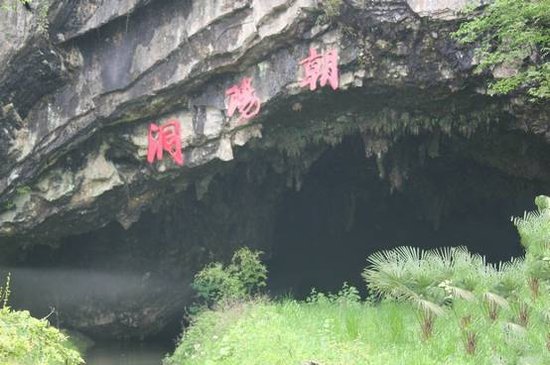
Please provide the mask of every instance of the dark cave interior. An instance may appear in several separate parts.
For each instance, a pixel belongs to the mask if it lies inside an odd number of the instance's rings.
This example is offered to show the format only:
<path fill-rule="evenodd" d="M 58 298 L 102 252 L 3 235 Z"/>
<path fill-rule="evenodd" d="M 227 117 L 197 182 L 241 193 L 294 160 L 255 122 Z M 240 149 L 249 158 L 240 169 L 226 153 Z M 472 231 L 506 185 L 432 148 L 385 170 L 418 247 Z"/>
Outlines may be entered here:
<path fill-rule="evenodd" d="M 472 251 L 486 256 L 489 262 L 503 261 L 522 254 L 518 236 L 510 218 L 533 208 L 533 196 L 544 193 L 544 184 L 508 176 L 493 168 L 480 165 L 444 149 L 439 158 L 430 160 L 422 167 L 415 170 L 404 184 L 402 190 L 391 192 L 387 182 L 380 180 L 374 159 L 365 160 L 361 142 L 356 138 L 350 138 L 327 152 L 315 163 L 306 177 L 300 192 L 288 191 L 284 194 L 277 217 L 275 242 L 270 263 L 271 289 L 277 293 L 288 291 L 299 297 L 307 295 L 312 287 L 322 291 L 337 291 L 345 281 L 364 289 L 360 274 L 367 263 L 366 258 L 375 251 L 405 245 L 432 248 L 447 246 L 466 246 Z"/>

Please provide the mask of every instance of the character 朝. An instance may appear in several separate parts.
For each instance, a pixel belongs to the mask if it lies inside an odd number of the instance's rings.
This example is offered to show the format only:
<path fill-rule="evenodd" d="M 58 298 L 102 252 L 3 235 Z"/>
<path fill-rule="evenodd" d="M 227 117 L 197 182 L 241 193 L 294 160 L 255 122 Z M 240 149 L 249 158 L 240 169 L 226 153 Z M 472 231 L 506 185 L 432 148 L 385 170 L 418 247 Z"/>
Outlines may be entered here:
<path fill-rule="evenodd" d="M 301 61 L 300 62 L 304 69 L 304 78 L 300 82 L 300 87 L 308 86 L 311 91 L 316 90 L 318 82 L 322 88 L 328 83 L 334 90 L 338 89 L 339 85 L 338 56 L 337 50 L 331 49 L 322 54 L 318 54 L 317 50 L 312 47 L 309 51 L 309 56 Z"/>

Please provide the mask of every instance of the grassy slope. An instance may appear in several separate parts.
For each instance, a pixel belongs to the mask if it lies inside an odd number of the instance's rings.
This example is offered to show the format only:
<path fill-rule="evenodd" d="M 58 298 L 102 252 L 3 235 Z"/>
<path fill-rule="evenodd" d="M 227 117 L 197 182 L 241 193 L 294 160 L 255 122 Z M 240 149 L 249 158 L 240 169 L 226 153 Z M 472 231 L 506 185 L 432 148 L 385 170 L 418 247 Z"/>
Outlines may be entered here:
<path fill-rule="evenodd" d="M 416 312 L 410 305 L 387 302 L 378 305 L 342 300 L 330 300 L 321 298 L 310 303 L 298 302 L 289 300 L 278 302 L 263 300 L 239 304 L 204 312 L 198 316 L 175 352 L 165 363 L 173 365 L 207 365 L 211 364 L 230 365 L 272 365 L 307 364 L 311 361 L 321 365 L 386 364 L 454 364 L 550 364 L 550 352 L 546 350 L 544 330 L 535 319 L 526 333 L 512 329 L 505 331 L 503 319 L 493 323 L 486 319 L 479 304 L 463 302 L 455 304 L 455 309 L 436 321 L 434 337 L 427 341 L 421 339 Z M 477 332 L 476 355 L 468 355 L 465 350 L 465 338 L 458 324 L 463 312 L 473 315 L 473 328 Z M 502 317 L 512 316 L 512 312 L 502 313 Z"/>

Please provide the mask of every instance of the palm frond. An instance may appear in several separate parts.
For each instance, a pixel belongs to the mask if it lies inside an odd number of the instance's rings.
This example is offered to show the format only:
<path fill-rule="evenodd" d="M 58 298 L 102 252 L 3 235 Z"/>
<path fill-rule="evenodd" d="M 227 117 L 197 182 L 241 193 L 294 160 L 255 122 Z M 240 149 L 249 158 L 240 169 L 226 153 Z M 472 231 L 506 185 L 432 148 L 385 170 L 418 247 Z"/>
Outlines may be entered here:
<path fill-rule="evenodd" d="M 441 285 L 449 295 L 453 296 L 451 297 L 462 299 L 467 301 L 471 301 L 475 300 L 475 295 L 470 291 L 453 285 L 452 286 L 450 281 L 448 282 L 443 282 Z"/>
<path fill-rule="evenodd" d="M 524 336 L 527 332 L 526 328 L 516 323 L 510 322 L 506 322 L 503 324 L 503 328 L 506 333 L 514 335 L 519 337 Z"/>
<path fill-rule="evenodd" d="M 513 217 L 512 221 L 517 228 L 521 238 L 521 242 L 528 253 L 542 253 L 550 251 L 550 208 L 531 212 L 525 212 L 523 217 Z"/>
<path fill-rule="evenodd" d="M 546 323 L 550 324 L 550 309 L 541 309 L 540 312 L 541 316 Z"/>
<path fill-rule="evenodd" d="M 507 300 L 503 297 L 497 294 L 490 292 L 486 292 L 483 294 L 483 298 L 489 303 L 493 305 L 495 305 L 502 308 L 508 308 L 509 304 Z"/>
<path fill-rule="evenodd" d="M 439 316 L 443 316 L 445 313 L 445 309 L 441 306 L 431 301 L 417 297 L 414 301 L 414 303 L 422 312 L 433 315 L 439 317 Z"/>

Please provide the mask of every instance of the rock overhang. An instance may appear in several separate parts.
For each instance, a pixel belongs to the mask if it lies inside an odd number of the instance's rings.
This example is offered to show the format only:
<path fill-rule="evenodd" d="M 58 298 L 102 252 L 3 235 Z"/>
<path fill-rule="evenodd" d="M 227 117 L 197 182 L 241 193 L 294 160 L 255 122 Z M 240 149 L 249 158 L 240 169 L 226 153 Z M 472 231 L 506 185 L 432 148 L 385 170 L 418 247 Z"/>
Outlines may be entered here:
<path fill-rule="evenodd" d="M 317 105 L 330 104 L 333 97 L 347 107 L 334 108 L 344 119 L 354 108 L 346 99 L 373 105 L 375 115 L 385 108 L 385 117 L 372 119 L 391 123 L 392 118 L 403 121 L 393 124 L 403 127 L 412 116 L 436 122 L 432 115 L 444 120 L 446 107 L 453 106 L 455 116 L 468 106 L 485 117 L 514 113 L 507 100 L 482 98 L 481 106 L 474 106 L 470 99 L 480 92 L 481 79 L 471 74 L 473 63 L 472 50 L 455 45 L 448 37 L 457 21 L 447 21 L 451 11 L 454 15 L 464 2 L 387 1 L 376 4 L 345 2 L 337 21 L 323 23 L 322 4 L 309 0 L 250 1 L 170 2 L 119 1 L 121 8 L 107 3 L 96 9 L 80 4 L 55 3 L 57 17 L 67 5 L 84 20 L 64 27 L 54 21 L 51 36 L 56 35 L 56 47 L 61 47 L 68 63 L 72 64 L 70 80 L 35 103 L 14 136 L 7 138 L 10 149 L 7 164 L 9 173 L 0 179 L 1 195 L 6 209 L 0 216 L 0 233 L 6 237 L 43 237 L 47 231 L 52 240 L 98 228 L 115 219 L 128 228 L 164 187 L 172 181 L 193 179 L 191 171 L 216 159 L 227 161 L 234 159 L 234 149 L 262 136 L 262 126 L 284 122 L 276 114 L 295 105 L 307 104 L 309 99 L 322 101 Z M 340 54 L 341 90 L 336 94 L 324 91 L 313 93 L 299 86 L 300 71 L 299 62 L 311 47 L 322 49 L 337 48 Z M 182 126 L 182 142 L 188 165 L 181 169 L 167 161 L 150 168 L 144 161 L 148 123 L 170 120 L 178 119 Z M 224 90 L 244 77 L 251 77 L 262 103 L 262 115 L 243 127 L 227 117 Z M 406 104 L 413 110 L 405 111 L 396 100 L 424 94 L 418 105 Z M 374 128 L 360 127 L 371 140 L 379 139 Z M 315 109 L 293 113 L 314 120 Z M 386 105 L 376 95 L 393 100 L 394 105 Z M 62 229 L 50 229 L 49 222 Z"/>

